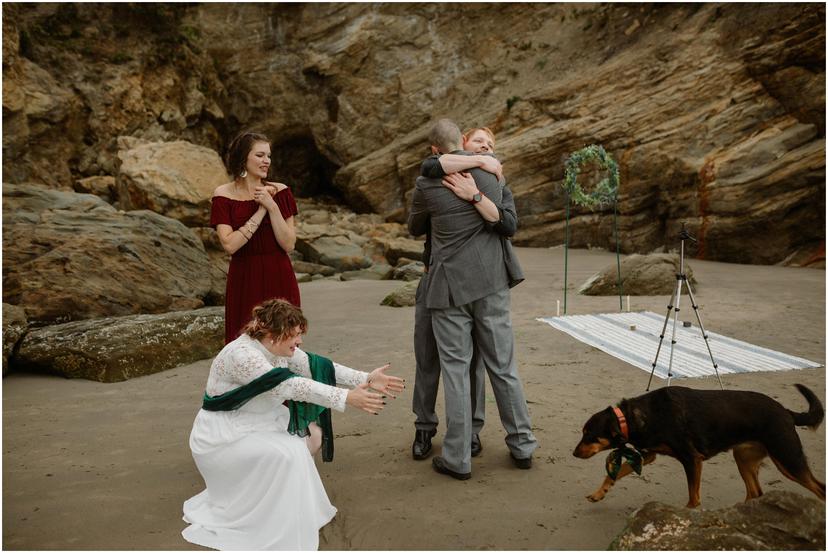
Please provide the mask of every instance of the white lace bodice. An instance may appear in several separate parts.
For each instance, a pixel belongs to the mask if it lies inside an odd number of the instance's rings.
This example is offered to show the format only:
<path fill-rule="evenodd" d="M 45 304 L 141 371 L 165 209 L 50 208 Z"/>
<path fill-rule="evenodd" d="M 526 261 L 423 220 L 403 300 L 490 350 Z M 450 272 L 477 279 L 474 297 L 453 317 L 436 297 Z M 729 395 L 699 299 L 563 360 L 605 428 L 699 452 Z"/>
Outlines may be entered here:
<path fill-rule="evenodd" d="M 347 390 L 312 381 L 308 355 L 297 347 L 292 359 L 274 356 L 257 340 L 244 334 L 225 346 L 213 361 L 207 383 L 206 392 L 212 396 L 216 396 L 246 384 L 276 367 L 286 367 L 292 372 L 305 378 L 290 378 L 265 393 L 271 395 L 278 401 L 295 400 L 307 402 L 344 411 L 347 394 Z M 354 387 L 367 381 L 368 373 L 356 370 L 334 363 L 337 384 L 341 384 Z"/>

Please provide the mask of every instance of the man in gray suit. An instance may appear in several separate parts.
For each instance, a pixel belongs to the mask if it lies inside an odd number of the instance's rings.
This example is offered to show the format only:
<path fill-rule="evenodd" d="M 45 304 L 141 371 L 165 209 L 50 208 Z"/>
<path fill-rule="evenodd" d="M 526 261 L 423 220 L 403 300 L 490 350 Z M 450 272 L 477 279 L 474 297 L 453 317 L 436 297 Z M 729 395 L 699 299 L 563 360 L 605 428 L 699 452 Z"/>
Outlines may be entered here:
<path fill-rule="evenodd" d="M 472 355 L 472 335 L 477 342 L 480 354 L 487 369 L 503 425 L 507 433 L 506 442 L 515 465 L 521 468 L 530 468 L 532 453 L 537 447 L 514 357 L 514 343 L 510 315 L 509 276 L 504 259 L 504 247 L 500 237 L 486 226 L 497 222 L 502 191 L 495 175 L 473 168 L 470 173 L 477 188 L 466 198 L 443 184 L 440 179 L 417 178 L 408 225 L 412 235 L 422 235 L 430 222 L 432 246 L 429 274 L 425 296 L 426 306 L 430 309 L 444 383 L 447 430 L 443 442 L 442 455 L 433 459 L 434 470 L 458 479 L 468 479 L 471 475 L 471 434 L 470 366 Z M 462 138 L 459 128 L 451 121 L 443 119 L 436 124 L 430 135 L 431 142 L 444 152 L 454 152 L 461 149 Z"/>
<path fill-rule="evenodd" d="M 420 174 L 425 177 L 445 179 L 442 183 L 453 189 L 458 196 L 471 197 L 478 190 L 472 177 L 456 178 L 448 176 L 478 167 L 497 176 L 501 182 L 502 202 L 498 207 L 500 219 L 488 228 L 500 234 L 510 278 L 510 288 L 522 282 L 524 275 L 517 259 L 512 253 L 511 238 L 517 230 L 517 216 L 513 196 L 502 177 L 502 166 L 494 156 L 495 136 L 487 127 L 470 128 L 462 134 L 464 154 L 454 154 L 441 151 L 437 145 L 431 145 L 433 154 L 423 162 Z M 412 450 L 412 457 L 416 460 L 423 460 L 430 455 L 432 447 L 431 440 L 436 433 L 439 420 L 435 410 L 440 374 L 440 363 L 432 327 L 430 310 L 426 307 L 424 298 L 428 280 L 428 264 L 430 260 L 430 232 L 426 232 L 423 255 L 424 271 L 416 292 L 414 335 L 414 349 L 416 365 L 414 385 L 412 392 L 412 409 L 416 416 L 415 425 L 416 430 Z M 471 456 L 475 457 L 482 452 L 483 446 L 479 435 L 485 422 L 485 367 L 479 355 L 473 355 L 470 372 L 472 421 Z M 485 212 L 486 205 L 482 201 L 474 205 L 479 213 Z"/>

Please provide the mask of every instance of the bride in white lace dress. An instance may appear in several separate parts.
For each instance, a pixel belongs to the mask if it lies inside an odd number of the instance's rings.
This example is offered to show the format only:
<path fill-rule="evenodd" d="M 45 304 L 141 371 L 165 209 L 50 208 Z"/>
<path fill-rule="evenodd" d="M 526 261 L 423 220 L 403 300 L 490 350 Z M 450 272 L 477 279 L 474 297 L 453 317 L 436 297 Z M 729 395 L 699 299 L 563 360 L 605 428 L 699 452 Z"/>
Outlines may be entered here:
<path fill-rule="evenodd" d="M 184 520 L 190 524 L 181 534 L 191 543 L 219 550 L 317 550 L 318 531 L 337 514 L 325 492 L 313 459 L 323 440 L 322 429 L 314 422 L 298 435 L 287 430 L 294 427 L 288 400 L 303 401 L 343 412 L 347 405 L 376 415 L 385 405 L 383 394 L 393 397 L 404 388 L 404 380 L 386 374 L 387 365 L 368 373 L 333 363 L 336 383 L 353 387 L 348 390 L 320 383 L 312 379 L 311 366 L 318 358 L 299 349 L 307 322 L 298 308 L 282 300 L 271 300 L 254 309 L 254 318 L 240 337 L 226 345 L 213 361 L 207 383 L 203 408 L 197 414 L 189 440 L 193 457 L 207 488 L 184 503 Z M 239 391 L 246 396 L 231 406 L 221 402 L 238 396 Z"/>

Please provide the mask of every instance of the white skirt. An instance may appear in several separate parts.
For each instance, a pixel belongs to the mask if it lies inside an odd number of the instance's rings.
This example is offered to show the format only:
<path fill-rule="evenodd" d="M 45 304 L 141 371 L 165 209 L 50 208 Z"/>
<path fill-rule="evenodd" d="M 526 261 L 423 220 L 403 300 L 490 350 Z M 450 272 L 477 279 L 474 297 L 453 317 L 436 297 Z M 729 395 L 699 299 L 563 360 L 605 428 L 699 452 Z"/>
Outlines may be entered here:
<path fill-rule="evenodd" d="M 337 512 L 328 499 L 317 470 L 304 439 L 287 433 L 289 413 L 285 405 L 271 403 L 264 395 L 253 399 L 239 410 L 222 412 L 198 411 L 190 437 L 190 445 L 195 462 L 206 484 L 206 489 L 183 504 L 184 520 L 191 524 L 181 534 L 191 543 L 219 550 L 318 550 L 319 529 L 328 523 Z"/>

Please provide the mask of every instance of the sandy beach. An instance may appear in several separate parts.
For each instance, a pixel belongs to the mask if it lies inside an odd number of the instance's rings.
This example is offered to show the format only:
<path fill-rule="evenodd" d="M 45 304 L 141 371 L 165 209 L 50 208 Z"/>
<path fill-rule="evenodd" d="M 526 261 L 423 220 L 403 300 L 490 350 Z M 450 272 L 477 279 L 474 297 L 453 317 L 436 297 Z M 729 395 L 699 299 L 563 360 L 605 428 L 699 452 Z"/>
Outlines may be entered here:
<path fill-rule="evenodd" d="M 649 500 L 684 506 L 687 500 L 685 477 L 679 463 L 665 456 L 619 483 L 600 504 L 585 499 L 602 481 L 604 454 L 585 461 L 571 456 L 585 421 L 593 413 L 624 398 L 644 394 L 648 374 L 534 319 L 555 314 L 555 302 L 562 299 L 564 249 L 517 249 L 528 279 L 512 291 L 512 311 L 519 366 L 539 447 L 532 470 L 518 470 L 511 464 L 490 387 L 487 396 L 487 423 L 481 435 L 484 451 L 473 462 L 473 478 L 462 483 L 433 472 L 430 461 L 413 461 L 409 452 L 414 433 L 410 388 L 414 382 L 413 330 L 414 308 L 380 307 L 382 297 L 402 284 L 394 281 L 319 281 L 301 284 L 302 304 L 311 325 L 303 347 L 355 368 L 370 370 L 390 361 L 393 372 L 406 378 L 409 389 L 376 417 L 353 411 L 335 415 L 336 461 L 318 464 L 327 492 L 340 513 L 321 533 L 322 550 L 605 549 L 634 510 Z M 3 379 L 3 549 L 160 550 L 199 549 L 182 539 L 181 503 L 204 488 L 187 446 L 189 430 L 200 403 L 211 360 L 203 361 L 115 385 L 14 372 Z M 699 284 L 695 292 L 707 330 L 818 362 L 825 363 L 825 270 L 753 266 L 689 260 Z M 804 411 L 807 403 L 792 385 L 805 383 L 825 402 L 825 367 L 815 369 L 722 376 L 726 388 L 764 392 L 794 411 Z M 569 314 L 617 312 L 618 297 L 580 297 L 574 291 L 589 275 L 616 261 L 612 252 L 576 250 L 569 254 Z M 744 500 L 744 488 L 731 455 L 725 453 L 703 464 L 702 508 L 721 508 Z M 799 430 L 814 475 L 825 481 L 825 424 L 816 431 Z M 765 491 L 788 490 L 810 496 L 808 491 L 784 478 L 769 461 L 759 475 Z M 666 313 L 668 296 L 632 297 L 632 309 Z M 698 388 L 718 387 L 711 368 L 711 378 L 678 380 L 673 383 Z M 439 453 L 443 429 L 442 422 L 434 443 Z M 441 391 L 437 413 L 443 414 Z"/>

